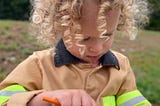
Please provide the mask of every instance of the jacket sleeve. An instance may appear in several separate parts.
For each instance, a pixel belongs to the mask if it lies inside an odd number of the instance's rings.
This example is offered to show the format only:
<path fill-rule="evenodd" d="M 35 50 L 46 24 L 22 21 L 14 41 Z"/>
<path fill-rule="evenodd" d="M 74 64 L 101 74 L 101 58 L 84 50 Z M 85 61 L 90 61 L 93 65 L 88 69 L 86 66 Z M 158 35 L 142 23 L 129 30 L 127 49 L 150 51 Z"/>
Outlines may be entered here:
<path fill-rule="evenodd" d="M 117 97 L 117 101 L 115 102 L 117 102 L 117 106 L 152 106 L 150 102 L 139 92 L 141 91 L 135 90 L 133 91 L 131 91 L 123 94 Z"/>
<path fill-rule="evenodd" d="M 18 93 L 25 92 L 26 90 L 23 86 L 17 85 L 13 85 L 9 86 L 5 88 L 0 91 L 0 106 L 2 106 L 2 104 L 8 100 L 11 95 Z"/>
<path fill-rule="evenodd" d="M 8 102 L 7 106 L 26 106 L 26 102 L 30 100 L 34 95 L 40 92 L 42 92 L 41 81 L 42 83 L 42 77 L 40 65 L 41 64 L 38 58 L 35 54 L 34 54 L 30 56 L 16 67 L 6 78 L 0 85 L 0 102 L 1 104 L 6 101 L 8 101 Z M 18 100 L 17 98 L 18 96 Z"/>
<path fill-rule="evenodd" d="M 134 73 L 131 68 L 128 58 L 126 58 L 125 61 L 125 70 L 127 73 L 121 86 L 119 90 L 118 94 L 116 98 L 116 102 L 117 106 L 144 106 L 142 105 L 147 106 L 151 106 L 150 102 L 141 94 L 139 90 L 137 90 L 135 77 L 134 74 Z"/>

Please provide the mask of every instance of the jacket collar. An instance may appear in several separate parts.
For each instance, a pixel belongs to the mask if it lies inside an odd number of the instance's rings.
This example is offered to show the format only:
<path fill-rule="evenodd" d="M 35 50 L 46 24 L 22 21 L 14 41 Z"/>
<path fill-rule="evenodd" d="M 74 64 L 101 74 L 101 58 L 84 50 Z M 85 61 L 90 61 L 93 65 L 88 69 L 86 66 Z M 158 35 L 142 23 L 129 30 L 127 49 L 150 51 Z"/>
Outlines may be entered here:
<path fill-rule="evenodd" d="M 62 39 L 58 42 L 58 43 L 56 47 L 56 51 L 55 51 L 56 53 L 54 57 L 54 62 L 56 67 L 58 67 L 64 65 L 76 63 L 80 62 L 84 62 L 85 61 L 81 60 L 78 58 L 74 56 L 69 52 L 67 50 Z M 119 70 L 120 68 L 118 60 L 114 54 L 110 51 L 107 52 L 107 53 L 103 55 L 100 59 L 100 64 L 103 66 L 107 66 L 114 67 Z"/>

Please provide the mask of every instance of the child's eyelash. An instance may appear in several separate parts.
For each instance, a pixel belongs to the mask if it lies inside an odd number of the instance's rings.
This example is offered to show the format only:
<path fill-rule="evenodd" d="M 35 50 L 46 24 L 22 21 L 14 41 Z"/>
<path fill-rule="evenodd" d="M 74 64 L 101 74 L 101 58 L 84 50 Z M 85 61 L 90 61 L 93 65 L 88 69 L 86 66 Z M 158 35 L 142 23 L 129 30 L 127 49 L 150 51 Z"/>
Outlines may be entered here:
<path fill-rule="evenodd" d="M 99 37 L 101 38 L 104 38 L 112 36 L 112 34 L 111 34 L 105 33 L 107 34 L 103 34 Z"/>
<path fill-rule="evenodd" d="M 113 34 L 104 34 L 101 36 L 111 36 Z"/>
<path fill-rule="evenodd" d="M 90 37 L 86 37 L 88 38 L 84 38 L 83 41 L 86 41 L 90 39 Z"/>

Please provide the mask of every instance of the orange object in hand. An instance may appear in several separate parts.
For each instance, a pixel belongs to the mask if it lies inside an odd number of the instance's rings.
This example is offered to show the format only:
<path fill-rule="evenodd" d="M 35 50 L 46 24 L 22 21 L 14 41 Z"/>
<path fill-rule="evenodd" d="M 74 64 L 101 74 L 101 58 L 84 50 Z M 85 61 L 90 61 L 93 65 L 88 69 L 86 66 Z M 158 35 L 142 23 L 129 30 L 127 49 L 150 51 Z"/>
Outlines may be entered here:
<path fill-rule="evenodd" d="M 43 99 L 41 100 L 52 103 L 56 105 L 61 106 L 60 101 L 59 103 L 58 99 L 55 98 L 43 97 Z"/>

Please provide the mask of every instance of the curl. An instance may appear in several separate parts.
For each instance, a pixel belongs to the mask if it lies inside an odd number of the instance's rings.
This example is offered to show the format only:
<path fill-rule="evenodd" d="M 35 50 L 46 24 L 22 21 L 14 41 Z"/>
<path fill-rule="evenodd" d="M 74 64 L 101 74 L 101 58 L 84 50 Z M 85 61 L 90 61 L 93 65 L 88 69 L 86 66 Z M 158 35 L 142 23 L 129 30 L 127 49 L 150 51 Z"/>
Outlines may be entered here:
<path fill-rule="evenodd" d="M 100 9 L 99 9 L 97 21 L 98 27 L 97 26 L 99 33 L 100 31 L 100 35 L 101 35 L 105 32 L 107 31 L 107 23 L 105 13 L 111 9 L 111 4 L 108 0 L 107 2 L 105 2 L 100 5 Z"/>
<path fill-rule="evenodd" d="M 80 27 L 79 21 L 81 17 L 81 9 L 83 5 L 83 0 L 31 0 L 31 3 L 33 7 L 30 20 L 31 20 L 31 26 L 32 31 L 37 37 L 41 41 L 45 42 L 45 44 L 53 44 L 53 45 L 57 43 L 58 39 L 65 35 L 66 36 L 70 36 L 69 39 L 71 39 L 71 37 L 76 37 L 73 35 L 80 34 L 81 30 L 81 25 Z M 99 11 L 97 21 L 98 26 L 97 29 L 100 33 L 100 35 L 105 31 L 106 31 L 107 26 L 106 17 L 104 13 L 113 8 L 117 6 L 121 6 L 121 13 L 119 21 L 117 28 L 117 30 L 123 32 L 125 36 L 126 35 L 134 39 L 139 28 L 142 28 L 148 21 L 149 10 L 148 9 L 148 4 L 147 0 L 106 0 L 108 1 L 101 2 Z M 64 31 L 69 30 L 67 33 Z"/>
<path fill-rule="evenodd" d="M 134 40 L 135 39 L 139 28 L 143 28 L 144 25 L 149 22 L 149 18 L 148 17 L 149 15 L 148 4 L 147 0 L 123 0 L 122 6 L 121 9 L 121 15 L 119 20 L 120 20 L 118 25 L 117 30 L 121 31 L 124 35 L 129 36 L 131 40 Z"/>

